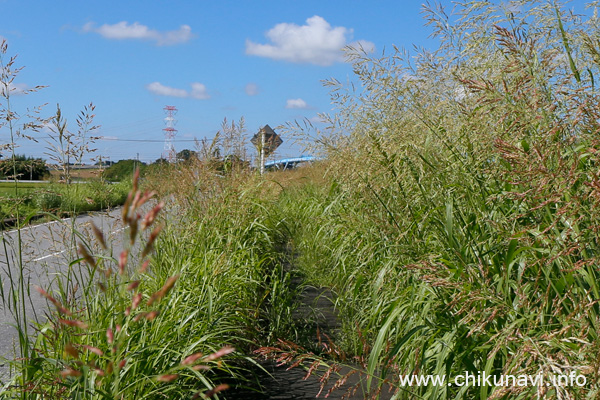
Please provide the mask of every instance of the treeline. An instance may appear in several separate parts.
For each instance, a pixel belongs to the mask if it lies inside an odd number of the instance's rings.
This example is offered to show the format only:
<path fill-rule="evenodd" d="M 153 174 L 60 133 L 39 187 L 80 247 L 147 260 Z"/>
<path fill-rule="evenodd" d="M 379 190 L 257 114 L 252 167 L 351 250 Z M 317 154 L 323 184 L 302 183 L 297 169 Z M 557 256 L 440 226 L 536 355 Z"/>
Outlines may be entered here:
<path fill-rule="evenodd" d="M 102 178 L 111 181 L 122 181 L 131 179 L 132 175 L 136 168 L 139 169 L 142 176 L 154 170 L 158 170 L 166 168 L 170 165 L 187 166 L 194 164 L 203 164 L 206 168 L 214 170 L 219 173 L 228 173 L 234 170 L 239 170 L 241 169 L 250 170 L 250 162 L 241 158 L 238 155 L 232 154 L 221 157 L 220 152 L 216 152 L 209 157 L 205 157 L 198 152 L 188 149 L 184 149 L 176 154 L 174 160 L 170 161 L 164 158 L 160 158 L 151 164 L 147 164 L 134 159 L 121 160 L 111 165 L 103 171 Z"/>
<path fill-rule="evenodd" d="M 23 155 L 15 155 L 14 158 L 10 158 L 0 161 L 0 179 L 9 179 L 30 180 L 41 180 L 50 175 L 47 165 L 43 159 L 30 157 Z"/>

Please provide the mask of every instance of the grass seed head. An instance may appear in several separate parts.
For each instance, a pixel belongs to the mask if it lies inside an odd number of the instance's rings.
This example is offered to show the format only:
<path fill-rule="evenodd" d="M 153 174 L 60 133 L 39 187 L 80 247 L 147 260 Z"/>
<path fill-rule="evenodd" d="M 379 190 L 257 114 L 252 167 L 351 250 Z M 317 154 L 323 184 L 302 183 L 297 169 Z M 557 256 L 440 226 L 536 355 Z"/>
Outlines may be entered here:
<path fill-rule="evenodd" d="M 140 282 L 141 281 L 137 280 L 132 282 L 127 286 L 127 290 L 130 291 L 134 290 L 139 286 Z"/>
<path fill-rule="evenodd" d="M 104 354 L 102 350 L 96 347 L 87 345 L 83 345 L 82 347 L 91 352 L 99 356 L 101 356 Z"/>
<path fill-rule="evenodd" d="M 96 263 L 93 257 L 82 243 L 79 243 L 78 247 L 78 251 L 79 253 L 85 261 L 87 263 L 92 267 L 94 268 L 96 267 Z"/>
<path fill-rule="evenodd" d="M 142 221 L 141 226 L 142 230 L 145 230 L 151 226 L 159 212 L 161 211 L 164 206 L 164 202 L 160 202 L 160 203 L 151 209 L 146 215 Z"/>
<path fill-rule="evenodd" d="M 157 193 L 153 191 L 146 191 L 139 199 L 136 205 L 136 208 L 138 208 L 142 206 L 144 204 Z"/>
<path fill-rule="evenodd" d="M 103 233 L 96 225 L 92 223 L 92 230 L 97 240 L 100 244 L 104 250 L 107 250 L 107 247 L 105 239 Z"/>
<path fill-rule="evenodd" d="M 187 357 L 183 360 L 181 364 L 184 365 L 190 365 L 194 363 L 196 361 L 204 355 L 201 353 L 196 353 Z"/>
<path fill-rule="evenodd" d="M 130 221 L 129 225 L 130 229 L 129 234 L 130 232 L 130 245 L 132 245 L 135 243 L 138 231 L 138 219 L 134 219 Z"/>
<path fill-rule="evenodd" d="M 72 315 L 72 312 L 65 307 L 57 300 L 56 299 L 41 288 L 36 286 L 36 290 L 44 297 L 50 301 L 57 309 L 61 314 L 68 315 L 68 316 Z"/>
<path fill-rule="evenodd" d="M 161 375 L 156 378 L 159 382 L 167 382 L 165 383 L 171 382 L 177 379 L 180 376 L 177 374 L 163 374 L 165 375 Z"/>
<path fill-rule="evenodd" d="M 134 310 L 138 307 L 141 302 L 142 298 L 143 297 L 141 293 L 137 293 L 132 297 L 132 301 L 131 308 Z"/>
<path fill-rule="evenodd" d="M 124 274 L 128 256 L 129 255 L 129 251 L 127 250 L 123 250 L 120 254 L 119 259 L 119 263 L 118 261 L 119 267 L 119 274 L 122 275 Z"/>
<path fill-rule="evenodd" d="M 153 249 L 153 245 L 155 241 L 162 229 L 162 225 L 158 225 L 160 226 L 155 227 L 151 233 L 145 247 L 142 252 L 141 254 L 141 258 L 145 258 L 152 250 Z"/>
<path fill-rule="evenodd" d="M 209 355 L 205 357 L 203 361 L 213 361 L 218 359 L 235 351 L 235 348 L 230 346 L 225 346 L 216 352 Z"/>
<path fill-rule="evenodd" d="M 73 344 L 67 343 L 64 350 L 66 354 L 70 356 L 75 359 L 77 359 L 79 358 L 79 354 L 78 350 L 72 345 Z"/>
<path fill-rule="evenodd" d="M 157 309 L 146 314 L 145 317 L 148 321 L 152 321 L 153 320 L 159 315 L 159 311 Z"/>
<path fill-rule="evenodd" d="M 70 377 L 79 377 L 83 374 L 81 372 L 71 368 L 66 368 L 60 373 L 63 378 Z"/>
<path fill-rule="evenodd" d="M 138 272 L 142 274 L 146 272 L 148 268 L 150 262 L 149 260 L 145 260 L 140 268 Z"/>
<path fill-rule="evenodd" d="M 132 192 L 136 192 L 138 189 L 138 184 L 140 173 L 140 172 L 139 168 L 136 168 L 133 176 L 132 183 Z"/>
<path fill-rule="evenodd" d="M 62 324 L 67 326 L 80 328 L 81 329 L 88 329 L 89 325 L 84 322 L 77 320 L 68 320 L 61 319 L 57 320 Z"/>
<path fill-rule="evenodd" d="M 203 395 L 206 398 L 210 398 L 219 393 L 225 390 L 229 389 L 229 385 L 225 384 L 220 384 L 210 390 L 205 392 Z M 199 393 L 193 397 L 198 398 L 200 394 Z"/>
<path fill-rule="evenodd" d="M 134 191 L 133 190 L 128 193 L 128 194 L 127 198 L 123 206 L 122 211 L 122 220 L 124 224 L 128 221 L 129 211 L 129 210 L 134 193 Z"/>
<path fill-rule="evenodd" d="M 162 299 L 173 287 L 175 283 L 179 277 L 179 275 L 174 275 L 176 276 L 169 277 L 161 289 L 155 293 L 151 296 L 147 303 L 148 306 L 152 305 L 155 301 Z"/>

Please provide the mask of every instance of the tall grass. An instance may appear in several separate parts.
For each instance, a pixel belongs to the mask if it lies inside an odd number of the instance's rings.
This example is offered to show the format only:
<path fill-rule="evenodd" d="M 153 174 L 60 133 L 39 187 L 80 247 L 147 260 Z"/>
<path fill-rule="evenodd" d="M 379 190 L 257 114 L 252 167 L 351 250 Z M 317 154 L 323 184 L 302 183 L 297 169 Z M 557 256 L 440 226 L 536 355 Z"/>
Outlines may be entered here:
<path fill-rule="evenodd" d="M 12 175 L 14 181 L 14 195 L 18 198 L 18 191 L 16 154 L 17 140 L 30 139 L 30 132 L 39 130 L 46 121 L 39 117 L 40 107 L 33 108 L 24 113 L 20 114 L 12 104 L 13 92 L 17 89 L 12 85 L 22 68 L 16 65 L 16 56 L 8 57 L 8 43 L 4 39 L 0 41 L 0 128 L 6 129 L 10 138 L 10 143 L 3 144 L 3 150 L 7 150 L 10 154 L 13 168 Z M 27 309 L 27 303 L 31 292 L 28 283 L 28 275 L 23 260 L 23 250 L 21 246 L 21 230 L 17 229 L 17 241 L 19 245 L 15 250 L 12 259 L 8 259 L 8 249 L 7 240 L 2 239 L 4 251 L 7 256 L 6 262 L 8 286 L 6 292 L 4 288 L 4 282 L 0 282 L 2 286 L 1 297 L 4 308 L 10 313 L 14 320 L 18 339 L 19 364 L 26 378 L 29 372 L 26 367 L 30 354 L 31 342 L 30 343 Z M 21 216 L 18 201 L 15 208 L 16 221 L 19 221 Z M 22 92 L 28 94 L 42 88 L 40 85 Z"/>
<path fill-rule="evenodd" d="M 373 58 L 357 50 L 350 53 L 358 82 L 347 86 L 335 81 L 327 82 L 340 112 L 329 118 L 333 135 L 320 138 L 330 159 L 329 175 L 333 177 L 330 186 L 297 188 L 281 197 L 282 214 L 296 221 L 290 237 L 302 254 L 302 268 L 312 281 L 334 288 L 344 328 L 340 341 L 368 377 L 367 390 L 373 394 L 381 390 L 380 383 L 386 380 L 396 389 L 396 398 L 594 398 L 598 396 L 599 273 L 597 263 L 599 99 L 595 79 L 598 75 L 597 18 L 582 19 L 549 2 L 523 2 L 509 9 L 489 2 L 457 3 L 453 15 L 438 7 L 425 7 L 426 17 L 440 43 L 438 50 L 418 53 L 412 60 L 401 49 L 384 58 Z M 448 386 L 398 387 L 398 375 L 446 375 L 448 380 L 465 373 L 552 375 L 574 373 L 586 375 L 588 386 L 506 387 Z"/>
<path fill-rule="evenodd" d="M 162 233 L 142 231 L 141 191 L 126 202 L 124 251 L 110 252 L 83 241 L 72 268 L 87 268 L 79 287 L 64 285 L 44 293 L 57 310 L 40 330 L 12 390 L 34 398 L 182 398 L 212 395 L 211 390 L 224 388 L 223 382 L 242 377 L 247 356 L 257 345 L 271 345 L 282 339 L 285 361 L 315 360 L 331 366 L 325 378 L 340 370 L 333 363 L 344 363 L 365 376 L 364 395 L 376 397 L 390 386 L 396 399 L 528 399 L 532 398 L 593 399 L 600 395 L 598 229 L 600 100 L 596 86 L 599 67 L 598 19 L 568 14 L 557 3 L 530 1 L 500 5 L 485 1 L 457 3 L 453 15 L 438 7 L 425 7 L 425 14 L 440 44 L 436 50 L 420 52 L 413 58 L 397 48 L 391 55 L 377 59 L 358 51 L 349 52 L 357 84 L 328 83 L 339 113 L 329 117 L 330 127 L 319 142 L 328 159 L 326 177 L 304 182 L 273 184 L 238 168 L 215 169 L 213 146 L 205 159 L 183 164 L 167 164 L 143 184 L 159 193 L 165 202 Z M 297 267 L 309 284 L 331 287 L 342 326 L 321 353 L 300 353 L 301 348 L 289 342 L 299 338 L 292 316 L 295 303 L 289 272 L 282 267 L 281 253 L 291 243 Z M 400 386 L 399 375 L 444 375 L 449 383 L 465 372 L 475 375 L 543 375 L 549 386 Z M 553 384 L 550 376 L 571 373 L 587 377 L 585 386 Z M 154 255 L 143 249 L 154 240 Z"/>
<path fill-rule="evenodd" d="M 124 201 L 121 226 L 114 232 L 104 232 L 93 226 L 88 229 L 78 226 L 72 218 L 71 231 L 64 240 L 65 250 L 74 256 L 66 268 L 47 272 L 53 276 L 51 286 L 32 290 L 27 268 L 21 256 L 25 246 L 19 234 L 17 241 L 18 266 L 8 265 L 9 293 L 2 293 L 4 302 L 15 315 L 20 350 L 14 360 L 9 360 L 12 375 L 2 384 L 2 398 L 49 399 L 212 398 L 227 388 L 228 384 L 241 385 L 251 380 L 247 368 L 256 362 L 248 356 L 257 346 L 294 333 L 289 276 L 283 269 L 278 246 L 282 228 L 269 211 L 271 189 L 232 157 L 243 157 L 243 121 L 239 124 L 224 125 L 223 157 L 230 157 L 228 162 L 215 163 L 216 154 L 210 151 L 206 159 L 166 165 L 147 173 L 140 189 L 136 174 L 129 197 L 123 198 L 127 184 L 90 183 L 85 185 L 53 186 L 35 198 L 38 207 L 49 212 L 79 212 L 117 204 Z M 33 322 L 24 305 L 37 293 L 49 301 L 46 318 Z M 79 147 L 64 147 L 60 139 L 56 149 L 64 160 L 88 150 L 85 138 Z M 8 98 L 13 77 L 10 73 L 11 59 L 7 68 L 2 64 L 2 94 Z M 11 130 L 16 116 L 7 103 L 1 111 Z M 80 121 L 83 134 L 90 131 L 91 115 L 82 112 Z M 57 129 L 66 132 L 59 110 L 56 118 Z M 157 191 L 163 201 L 154 198 Z M 123 238 L 113 236 L 122 231 Z"/>
<path fill-rule="evenodd" d="M 73 261 L 70 270 L 84 270 L 75 277 L 69 273 L 50 289 L 42 291 L 54 309 L 47 323 L 39 325 L 32 357 L 25 363 L 29 374 L 17 374 L 5 393 L 26 394 L 31 398 L 189 398 L 210 397 L 230 385 L 249 384 L 252 375 L 245 370 L 255 362 L 248 356 L 259 345 L 287 335 L 292 327 L 290 310 L 280 313 L 274 300 L 284 297 L 287 289 L 286 279 L 277 250 L 273 225 L 258 194 L 263 191 L 259 181 L 247 172 L 239 172 L 225 179 L 212 172 L 202 171 L 202 163 L 195 165 L 171 165 L 158 172 L 159 176 L 145 177 L 144 186 L 158 188 L 166 203 L 151 202 L 152 192 L 136 192 L 136 184 L 125 205 L 123 219 L 125 227 L 122 251 L 115 241 L 97 230 L 93 241 L 78 232 L 80 258 Z M 211 192 L 199 191 L 199 188 L 211 188 Z M 160 210 L 164 215 L 161 219 L 156 215 Z M 176 178 L 178 185 L 169 186 Z"/>

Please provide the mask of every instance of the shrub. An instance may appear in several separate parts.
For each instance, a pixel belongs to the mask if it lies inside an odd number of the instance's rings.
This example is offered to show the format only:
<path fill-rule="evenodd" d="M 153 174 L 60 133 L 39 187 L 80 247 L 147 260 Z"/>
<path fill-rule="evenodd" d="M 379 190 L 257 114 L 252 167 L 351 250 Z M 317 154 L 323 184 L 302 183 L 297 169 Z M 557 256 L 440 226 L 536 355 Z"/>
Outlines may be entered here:
<path fill-rule="evenodd" d="M 145 169 L 146 165 L 142 163 L 137 160 L 121 160 L 112 165 L 103 172 L 103 178 L 110 181 L 121 181 L 130 179 L 135 169 L 139 167 L 141 174 Z"/>
<path fill-rule="evenodd" d="M 34 204 L 41 210 L 45 212 L 49 212 L 58 210 L 61 204 L 62 199 L 60 194 L 55 191 L 51 190 L 44 190 L 36 193 L 34 197 Z"/>

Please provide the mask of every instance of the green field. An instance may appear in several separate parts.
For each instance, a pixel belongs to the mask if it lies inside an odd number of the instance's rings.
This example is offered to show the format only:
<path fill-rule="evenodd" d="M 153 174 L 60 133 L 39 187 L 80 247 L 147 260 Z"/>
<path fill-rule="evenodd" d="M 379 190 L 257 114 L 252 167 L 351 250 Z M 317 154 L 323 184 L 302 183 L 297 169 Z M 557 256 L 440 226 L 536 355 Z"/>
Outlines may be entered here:
<path fill-rule="evenodd" d="M 19 181 L 18 184 L 17 194 L 20 196 L 31 193 L 38 189 L 42 189 L 49 185 L 46 183 L 33 183 L 25 181 Z M 15 197 L 15 183 L 11 182 L 0 182 L 0 197 L 7 198 Z"/>
<path fill-rule="evenodd" d="M 129 186 L 128 182 L 116 184 L 94 181 L 69 185 L 56 183 L 25 182 L 19 181 L 17 189 L 17 193 L 15 197 L 15 184 L 11 182 L 0 182 L 0 220 L 8 222 L 9 227 L 13 226 L 16 220 L 23 222 L 31 216 L 46 213 L 58 215 L 96 211 L 124 203 Z"/>

